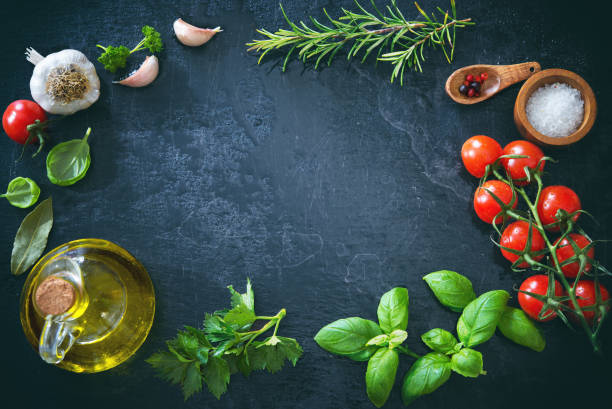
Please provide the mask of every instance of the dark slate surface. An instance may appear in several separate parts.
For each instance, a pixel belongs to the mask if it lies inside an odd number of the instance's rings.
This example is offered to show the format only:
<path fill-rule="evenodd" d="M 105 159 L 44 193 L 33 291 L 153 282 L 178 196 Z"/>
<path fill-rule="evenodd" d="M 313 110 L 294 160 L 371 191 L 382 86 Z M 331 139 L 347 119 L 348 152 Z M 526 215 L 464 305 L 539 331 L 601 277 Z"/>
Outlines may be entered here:
<path fill-rule="evenodd" d="M 52 126 L 53 143 L 80 136 L 91 125 L 92 166 L 84 180 L 69 188 L 54 187 L 45 177 L 43 157 L 16 162 L 20 147 L 0 137 L 2 186 L 15 176 L 28 176 L 40 183 L 44 196 L 53 195 L 56 219 L 48 249 L 75 238 L 96 237 L 114 241 L 129 250 L 146 266 L 156 286 L 158 309 L 152 332 L 141 350 L 121 367 L 96 375 L 76 375 L 44 364 L 26 342 L 18 318 L 18 299 L 25 277 L 11 277 L 9 263 L 13 236 L 26 212 L 1 202 L 0 221 L 2 229 L 0 296 L 3 400 L 21 407 L 158 408 L 371 408 L 364 387 L 365 365 L 337 358 L 319 349 L 311 338 L 320 327 L 337 318 L 356 315 L 374 319 L 379 296 L 393 286 L 408 286 L 412 298 L 408 346 L 425 353 L 418 335 L 435 326 L 453 330 L 457 316 L 439 306 L 421 279 L 424 273 L 447 267 L 471 277 L 477 292 L 501 288 L 511 291 L 523 278 L 513 273 L 489 240 L 490 229 L 474 218 L 470 199 L 476 182 L 463 169 L 458 154 L 463 141 L 477 132 L 493 136 L 503 144 L 519 137 L 511 116 L 518 85 L 478 107 L 462 107 L 444 95 L 444 80 L 455 68 L 474 63 L 502 64 L 536 60 L 545 68 L 559 67 L 576 71 L 592 85 L 601 111 L 593 131 L 580 143 L 563 150 L 545 150 L 561 162 L 549 167 L 548 183 L 571 185 L 601 225 L 586 225 L 596 238 L 610 238 L 612 191 L 609 186 L 611 138 L 609 69 L 604 60 L 603 14 L 594 9 L 595 3 L 459 1 L 459 15 L 473 17 L 479 25 L 459 33 L 456 59 L 449 67 L 436 52 L 429 52 L 424 74 L 411 74 L 404 88 L 388 83 L 389 67 L 348 63 L 341 58 L 318 73 L 294 61 L 283 75 L 272 57 L 259 67 L 244 45 L 260 26 L 273 29 L 283 24 L 276 1 L 216 1 L 21 2 L 18 9 L 2 5 L 2 60 L 0 80 L 3 107 L 16 98 L 30 98 L 28 83 L 32 68 L 22 55 L 28 45 L 45 54 L 67 48 L 81 49 L 93 61 L 98 54 L 95 43 L 135 42 L 144 23 L 159 28 L 166 45 L 157 82 L 141 90 L 111 85 L 112 78 L 96 62 L 102 83 L 102 97 L 94 106 Z M 242 289 L 247 276 L 253 279 L 259 312 L 272 313 L 285 306 L 288 311 L 281 333 L 299 339 L 306 353 L 297 366 L 275 375 L 256 373 L 248 380 L 234 375 L 228 392 L 219 402 L 206 392 L 184 403 L 178 389 L 156 378 L 144 360 L 184 324 L 199 325 L 205 313 L 224 306 L 229 300 L 224 286 L 231 283 Z M 479 408 L 534 407 L 536 402 L 568 407 L 582 400 L 591 404 L 608 396 L 610 359 L 593 356 L 582 334 L 569 332 L 559 321 L 542 326 L 549 346 L 539 355 L 497 336 L 481 347 L 488 375 L 474 380 L 455 375 L 438 392 L 414 403 L 413 408 Z M 203 27 L 221 25 L 225 31 L 203 48 L 185 48 L 173 38 L 171 23 L 178 16 Z M 351 7 L 351 1 L 284 1 L 290 17 L 321 16 L 323 6 L 336 16 L 340 6 Z M 399 386 L 411 360 L 403 356 L 388 407 L 401 407 Z M 611 266 L 610 244 L 601 244 L 596 251 L 603 263 Z M 603 330 L 604 348 L 612 353 L 611 324 Z M 399 1 L 408 15 L 417 16 L 409 1 Z M 446 3 L 422 0 L 425 10 Z"/>

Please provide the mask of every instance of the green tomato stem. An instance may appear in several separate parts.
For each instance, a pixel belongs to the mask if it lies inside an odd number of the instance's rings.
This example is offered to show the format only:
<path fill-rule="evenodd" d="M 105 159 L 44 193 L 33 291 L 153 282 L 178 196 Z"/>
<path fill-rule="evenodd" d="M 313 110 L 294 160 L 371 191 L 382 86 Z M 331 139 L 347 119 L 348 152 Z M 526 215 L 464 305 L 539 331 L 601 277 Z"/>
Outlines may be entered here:
<path fill-rule="evenodd" d="M 526 203 L 534 218 L 535 223 L 533 224 L 543 237 L 548 248 L 555 267 L 553 271 L 561 283 L 567 293 L 576 312 L 582 327 L 587 334 L 595 353 L 601 354 L 601 349 L 595 333 L 594 334 L 584 316 L 582 309 L 578 303 L 572 286 L 570 286 L 561 269 L 556 253 L 556 247 L 550 242 L 539 216 L 537 208 L 543 185 L 541 178 L 537 173 L 534 176 L 538 187 L 535 201 L 531 202 L 524 188 L 517 188 L 518 193 L 522 196 Z"/>

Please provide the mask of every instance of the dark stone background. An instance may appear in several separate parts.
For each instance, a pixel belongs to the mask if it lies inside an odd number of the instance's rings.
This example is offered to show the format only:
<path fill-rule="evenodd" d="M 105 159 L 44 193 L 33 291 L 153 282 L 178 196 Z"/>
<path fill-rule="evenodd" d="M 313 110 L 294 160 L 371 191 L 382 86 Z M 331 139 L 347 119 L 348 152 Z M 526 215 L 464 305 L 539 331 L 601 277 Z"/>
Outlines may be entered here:
<path fill-rule="evenodd" d="M 317 72 L 295 61 L 281 74 L 276 57 L 259 66 L 244 44 L 256 36 L 255 28 L 276 29 L 284 24 L 276 1 L 32 1 L 2 5 L 0 85 L 3 106 L 17 98 L 31 98 L 28 85 L 32 67 L 22 55 L 28 45 L 45 55 L 68 47 L 82 50 L 93 62 L 98 55 L 95 44 L 135 43 L 143 23 L 159 29 L 165 42 L 159 78 L 146 89 L 131 89 L 111 84 L 112 77 L 96 62 L 102 85 L 101 99 L 93 106 L 53 126 L 51 145 L 80 136 L 91 125 L 92 166 L 86 178 L 70 188 L 55 187 L 45 178 L 44 156 L 15 163 L 21 148 L 4 137 L 0 138 L 2 187 L 15 176 L 30 176 L 42 185 L 42 198 L 53 195 L 56 220 L 47 249 L 73 239 L 89 237 L 109 239 L 126 248 L 147 267 L 156 288 L 158 308 L 153 330 L 143 347 L 126 363 L 102 374 L 78 375 L 44 364 L 27 344 L 18 319 L 19 296 L 25 277 L 10 276 L 9 263 L 13 236 L 26 212 L 0 202 L 2 231 L 0 297 L 3 401 L 14 407 L 163 408 L 372 408 L 364 391 L 365 364 L 334 357 L 320 349 L 311 338 L 320 327 L 338 318 L 357 315 L 375 319 L 378 297 L 393 286 L 406 286 L 410 292 L 409 347 L 425 353 L 418 335 L 435 326 L 453 330 L 458 315 L 442 309 L 420 278 L 426 273 L 448 267 L 469 276 L 478 292 L 501 288 L 511 291 L 524 277 L 514 273 L 489 240 L 490 229 L 474 217 L 470 198 L 477 182 L 464 171 L 458 154 L 465 138 L 484 132 L 504 144 L 519 137 L 511 116 L 518 85 L 480 105 L 467 107 L 454 104 L 442 90 L 446 78 L 455 68 L 475 63 L 506 64 L 537 60 L 545 68 L 561 67 L 577 72 L 591 84 L 599 102 L 599 117 L 591 133 L 581 142 L 567 149 L 544 150 L 560 162 L 547 167 L 549 183 L 571 185 L 600 223 L 585 225 L 596 238 L 609 238 L 612 221 L 610 91 L 604 15 L 597 2 L 517 1 L 458 1 L 459 16 L 471 16 L 479 25 L 459 32 L 455 61 L 449 66 L 438 52 L 428 50 L 423 74 L 410 73 L 405 87 L 389 83 L 390 67 L 346 62 L 340 55 L 332 65 Z M 259 313 L 273 313 L 285 306 L 288 312 L 280 333 L 299 339 L 305 352 L 298 365 L 276 374 L 256 373 L 248 380 L 234 375 L 227 394 L 218 402 L 207 391 L 184 403 L 178 388 L 156 378 L 144 359 L 161 347 L 184 324 L 199 325 L 205 313 L 228 304 L 227 284 L 243 288 L 246 276 L 253 279 Z M 572 333 L 558 321 L 541 326 L 549 346 L 539 354 L 515 345 L 498 335 L 481 347 L 488 375 L 472 380 L 455 375 L 438 391 L 415 402 L 413 408 L 506 408 L 547 403 L 558 407 L 609 402 L 611 323 L 602 332 L 607 358 L 594 357 L 582 332 Z M 203 48 L 186 48 L 173 39 L 172 22 L 177 16 L 202 27 L 220 25 L 225 29 Z M 323 6 L 335 17 L 341 6 L 351 7 L 351 1 L 285 1 L 287 14 L 296 19 L 322 15 Z M 397 383 L 386 407 L 400 407 L 400 383 L 412 359 L 402 356 Z M 609 244 L 598 245 L 597 254 L 604 265 L 612 265 Z M 448 7 L 446 1 L 422 1 L 423 8 Z M 418 16 L 410 1 L 399 1 L 408 16 Z M 145 53 L 131 59 L 136 65 Z"/>

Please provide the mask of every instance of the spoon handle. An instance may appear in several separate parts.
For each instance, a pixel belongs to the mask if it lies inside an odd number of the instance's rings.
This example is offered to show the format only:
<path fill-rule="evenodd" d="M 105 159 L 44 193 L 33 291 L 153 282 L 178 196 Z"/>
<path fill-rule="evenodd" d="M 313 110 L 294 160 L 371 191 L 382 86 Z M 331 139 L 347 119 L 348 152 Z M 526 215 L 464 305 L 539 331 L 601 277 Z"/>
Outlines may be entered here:
<path fill-rule="evenodd" d="M 500 66 L 498 70 L 498 74 L 500 78 L 500 83 L 499 90 L 505 89 L 509 86 L 527 79 L 542 69 L 538 62 L 526 62 L 524 63 L 510 65 Z"/>

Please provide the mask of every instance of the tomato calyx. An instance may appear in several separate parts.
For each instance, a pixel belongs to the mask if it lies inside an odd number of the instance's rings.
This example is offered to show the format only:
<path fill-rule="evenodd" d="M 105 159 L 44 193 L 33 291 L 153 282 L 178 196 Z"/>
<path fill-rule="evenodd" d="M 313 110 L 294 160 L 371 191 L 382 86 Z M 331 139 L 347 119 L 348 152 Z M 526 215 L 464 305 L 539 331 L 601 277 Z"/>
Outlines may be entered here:
<path fill-rule="evenodd" d="M 36 157 L 41 151 L 44 146 L 47 135 L 45 129 L 49 121 L 42 122 L 37 118 L 34 123 L 27 125 L 28 136 L 25 142 L 19 160 L 23 157 L 26 147 L 30 144 L 36 139 L 38 140 L 39 146 L 36 152 L 31 157 Z"/>

